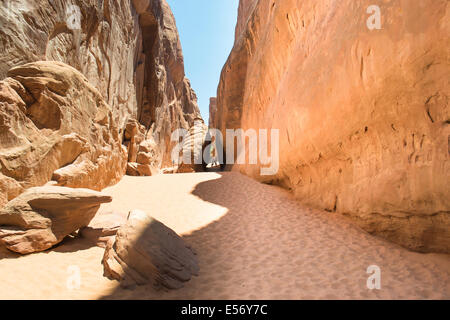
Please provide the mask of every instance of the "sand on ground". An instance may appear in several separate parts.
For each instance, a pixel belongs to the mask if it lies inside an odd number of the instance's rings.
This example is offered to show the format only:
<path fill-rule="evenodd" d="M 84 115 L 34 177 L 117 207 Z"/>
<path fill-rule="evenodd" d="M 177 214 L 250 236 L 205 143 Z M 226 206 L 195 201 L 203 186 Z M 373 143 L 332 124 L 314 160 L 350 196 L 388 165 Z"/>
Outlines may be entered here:
<path fill-rule="evenodd" d="M 446 255 L 415 253 L 366 233 L 339 214 L 325 212 L 304 207 L 286 191 L 274 186 L 263 185 L 238 173 L 231 172 L 164 175 L 149 177 L 126 177 L 118 184 L 103 191 L 113 196 L 113 202 L 102 206 L 99 212 L 119 212 L 125 215 L 132 209 L 144 210 L 179 233 L 196 250 L 201 270 L 199 276 L 195 277 L 180 290 L 168 291 L 156 291 L 150 286 L 122 289 L 117 282 L 104 277 L 101 262 L 104 250 L 83 239 L 78 238 L 68 239 L 54 249 L 45 252 L 20 257 L 5 250 L 0 251 L 0 299 L 294 299 L 450 299 L 450 256 Z M 367 289 L 367 267 L 377 265 L 381 272 L 381 290 Z"/>

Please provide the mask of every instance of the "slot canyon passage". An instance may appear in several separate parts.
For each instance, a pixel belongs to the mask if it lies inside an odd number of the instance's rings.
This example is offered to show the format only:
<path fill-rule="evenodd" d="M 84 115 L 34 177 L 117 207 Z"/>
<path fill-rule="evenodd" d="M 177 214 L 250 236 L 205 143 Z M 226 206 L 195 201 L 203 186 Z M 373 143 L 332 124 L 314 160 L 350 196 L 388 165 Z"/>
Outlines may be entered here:
<path fill-rule="evenodd" d="M 202 118 L 194 91 L 185 73 L 184 59 L 174 15 L 166 0 L 73 1 L 3 0 L 0 10 L 0 299 L 450 299 L 450 167 L 449 95 L 450 47 L 450 4 L 447 0 L 379 1 L 382 29 L 369 29 L 365 21 L 372 15 L 366 9 L 378 1 L 330 0 L 240 0 L 233 48 L 223 68 L 215 97 L 211 98 L 208 126 Z M 172 131 L 183 128 L 187 134 L 179 152 L 192 151 L 192 160 L 211 129 L 279 129 L 279 169 L 274 175 L 260 175 L 261 164 L 227 165 L 224 171 L 204 172 L 204 165 L 174 164 L 171 155 L 178 142 L 171 139 Z M 381 288 L 369 288 L 370 266 L 379 268 Z M 66 20 L 73 12 L 80 21 Z"/>

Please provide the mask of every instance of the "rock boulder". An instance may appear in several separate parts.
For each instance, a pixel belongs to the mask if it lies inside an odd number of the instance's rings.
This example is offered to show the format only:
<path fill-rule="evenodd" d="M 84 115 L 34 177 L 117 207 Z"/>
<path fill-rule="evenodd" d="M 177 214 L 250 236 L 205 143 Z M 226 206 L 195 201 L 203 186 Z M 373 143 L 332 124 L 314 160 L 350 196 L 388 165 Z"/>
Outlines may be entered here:
<path fill-rule="evenodd" d="M 184 139 L 183 142 L 182 148 L 180 152 L 180 162 L 178 165 L 177 173 L 188 173 L 199 172 L 203 171 L 203 145 L 208 131 L 208 127 L 204 123 L 202 119 L 198 118 L 195 122 L 193 126 L 188 130 L 188 133 Z"/>
<path fill-rule="evenodd" d="M 61 242 L 66 236 L 88 225 L 95 215 L 101 204 L 113 201 L 111 197 L 98 192 L 86 189 L 75 189 L 63 187 L 46 186 L 31 188 L 7 204 L 0 212 L 0 243 L 4 244 L 9 250 L 23 254 L 27 254 L 46 250 Z"/>
<path fill-rule="evenodd" d="M 13 68 L 7 73 L 9 77 L 0 82 L 0 189 L 4 190 L 0 199 L 0 206 L 13 198 L 26 188 L 43 185 L 53 179 L 59 186 L 88 188 L 99 190 L 119 181 L 125 172 L 126 156 L 119 137 L 119 130 L 111 109 L 99 93 L 79 71 L 63 63 L 51 61 L 40 61 Z"/>
<path fill-rule="evenodd" d="M 121 281 L 122 286 L 126 287 L 134 285 L 152 284 L 158 287 L 162 286 L 166 288 L 173 289 L 182 287 L 183 283 L 190 280 L 193 275 L 198 275 L 199 269 L 195 254 L 189 246 L 172 230 L 160 222 L 143 212 L 135 209 L 129 215 L 127 223 L 119 228 L 116 237 L 108 242 L 103 260 L 105 276 Z"/>

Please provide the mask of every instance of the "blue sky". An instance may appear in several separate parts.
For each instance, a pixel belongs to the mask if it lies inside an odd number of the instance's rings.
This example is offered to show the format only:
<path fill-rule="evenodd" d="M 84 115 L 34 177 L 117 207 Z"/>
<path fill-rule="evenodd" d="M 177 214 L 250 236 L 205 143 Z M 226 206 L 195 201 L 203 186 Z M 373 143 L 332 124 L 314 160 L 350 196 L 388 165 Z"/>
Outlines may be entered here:
<path fill-rule="evenodd" d="M 200 109 L 205 122 L 208 123 L 209 109 L 209 98 L 216 96 L 217 88 L 222 68 L 226 61 L 234 43 L 234 33 L 237 20 L 238 0 L 167 0 L 175 16 L 183 50 L 186 74 L 187 77 L 191 80 L 191 84 L 197 95 Z"/>

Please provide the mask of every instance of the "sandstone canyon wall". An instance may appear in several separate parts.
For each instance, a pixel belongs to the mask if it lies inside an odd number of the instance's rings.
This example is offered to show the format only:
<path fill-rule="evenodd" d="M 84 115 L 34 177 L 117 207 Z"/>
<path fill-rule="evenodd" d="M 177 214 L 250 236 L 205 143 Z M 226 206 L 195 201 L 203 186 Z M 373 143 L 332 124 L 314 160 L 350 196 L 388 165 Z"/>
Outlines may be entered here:
<path fill-rule="evenodd" d="M 275 176 L 260 176 L 258 166 L 246 165 L 238 166 L 240 171 L 259 180 L 280 185 L 292 191 L 306 205 L 346 214 L 366 230 L 417 251 L 450 252 L 450 165 L 449 86 L 450 62 L 450 3 L 445 0 L 401 1 L 307 0 L 241 0 L 234 47 L 223 69 L 218 90 L 216 113 L 211 126 L 224 130 L 228 128 L 280 128 L 280 169 Z M 380 6 L 382 29 L 369 30 L 366 23 L 370 15 L 366 9 L 373 4 Z"/>
<path fill-rule="evenodd" d="M 100 189 L 118 181 L 125 172 L 127 162 L 139 162 L 139 154 L 147 162 L 159 167 L 170 163 L 170 134 L 177 128 L 189 129 L 200 115 L 195 94 L 185 76 L 182 50 L 173 14 L 165 0 L 81 0 L 67 1 L 5 0 L 0 6 L 0 80 L 8 76 L 0 85 L 0 206 L 30 187 L 43 184 L 52 179 L 59 185 Z M 79 29 L 72 6 L 79 8 Z M 25 63 L 48 61 L 29 65 Z M 148 167 L 144 172 L 151 174 Z"/>
<path fill-rule="evenodd" d="M 209 127 L 214 127 L 214 120 L 216 116 L 217 108 L 217 99 L 216 97 L 212 97 L 210 98 L 209 111 Z"/>

